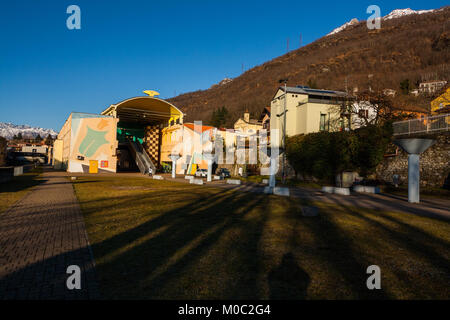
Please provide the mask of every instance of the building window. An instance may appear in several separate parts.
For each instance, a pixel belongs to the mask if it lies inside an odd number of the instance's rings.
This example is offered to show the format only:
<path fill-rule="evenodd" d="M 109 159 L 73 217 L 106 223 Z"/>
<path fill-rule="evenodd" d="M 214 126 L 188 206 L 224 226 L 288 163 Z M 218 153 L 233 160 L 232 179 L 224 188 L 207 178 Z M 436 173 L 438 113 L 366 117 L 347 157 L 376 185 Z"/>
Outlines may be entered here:
<path fill-rule="evenodd" d="M 321 112 L 320 117 L 320 131 L 325 131 L 326 129 L 326 114 L 322 114 Z"/>
<path fill-rule="evenodd" d="M 368 117 L 368 110 L 360 110 L 358 111 L 359 115 L 360 118 L 364 118 L 367 119 Z"/>

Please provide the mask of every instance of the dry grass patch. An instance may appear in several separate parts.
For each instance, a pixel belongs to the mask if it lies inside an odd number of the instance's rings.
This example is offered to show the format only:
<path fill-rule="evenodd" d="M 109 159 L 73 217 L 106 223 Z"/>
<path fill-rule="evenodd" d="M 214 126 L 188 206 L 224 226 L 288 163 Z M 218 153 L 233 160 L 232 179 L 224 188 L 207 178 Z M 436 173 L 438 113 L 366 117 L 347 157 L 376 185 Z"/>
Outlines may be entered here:
<path fill-rule="evenodd" d="M 140 178 L 82 177 L 73 184 L 83 211 L 91 244 L 93 249 L 103 295 L 107 298 L 196 299 L 385 299 L 431 298 L 450 299 L 448 286 L 450 275 L 449 251 L 450 227 L 448 222 L 414 215 L 377 211 L 320 203 L 316 203 L 320 208 L 320 217 L 308 218 L 301 216 L 302 200 L 254 193 L 241 193 L 231 190 Z M 380 266 L 382 273 L 382 290 L 371 291 L 366 288 L 366 268 L 373 264 Z"/>

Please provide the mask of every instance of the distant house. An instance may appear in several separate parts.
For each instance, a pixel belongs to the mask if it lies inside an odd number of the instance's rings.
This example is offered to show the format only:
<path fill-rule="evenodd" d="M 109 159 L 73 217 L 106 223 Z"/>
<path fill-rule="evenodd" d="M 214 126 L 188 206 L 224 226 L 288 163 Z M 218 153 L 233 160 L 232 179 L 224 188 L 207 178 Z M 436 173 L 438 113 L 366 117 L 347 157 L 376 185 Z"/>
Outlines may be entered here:
<path fill-rule="evenodd" d="M 357 102 L 354 102 L 352 106 L 353 111 L 352 122 L 352 129 L 356 129 L 365 126 L 374 122 L 378 114 L 378 109 L 368 101 L 361 101 Z"/>
<path fill-rule="evenodd" d="M 250 119 L 250 114 L 247 109 L 244 114 L 243 118 L 239 118 L 235 123 L 234 126 L 234 130 L 238 131 L 245 134 L 256 134 L 259 130 L 263 128 L 262 122 L 258 120 L 254 119 Z"/>
<path fill-rule="evenodd" d="M 22 146 L 21 150 L 22 152 L 35 153 L 39 153 L 47 156 L 49 148 L 47 145 L 24 145 L 26 146 Z"/>
<path fill-rule="evenodd" d="M 387 96 L 394 96 L 396 95 L 396 91 L 392 89 L 384 89 L 383 92 L 384 95 Z"/>
<path fill-rule="evenodd" d="M 448 81 L 443 80 L 441 81 L 431 81 L 423 82 L 419 84 L 419 92 L 423 94 L 424 93 L 434 93 L 440 90 L 446 86 L 447 82 Z"/>
<path fill-rule="evenodd" d="M 267 130 L 268 134 L 270 131 L 270 123 L 271 107 L 269 106 L 267 107 L 265 107 L 260 117 L 260 121 L 263 129 Z"/>
<path fill-rule="evenodd" d="M 305 86 L 299 86 L 295 87 L 287 87 L 287 93 L 284 92 L 284 87 L 279 87 L 272 100 L 270 109 L 271 113 L 270 120 L 270 129 L 280 129 L 279 138 L 281 142 L 284 121 L 286 121 L 286 135 L 291 136 L 322 131 L 336 131 L 341 130 L 348 126 L 348 120 L 342 112 L 342 104 L 351 97 L 345 92 L 326 90 L 312 89 Z M 286 120 L 284 115 L 284 110 L 286 100 Z"/>

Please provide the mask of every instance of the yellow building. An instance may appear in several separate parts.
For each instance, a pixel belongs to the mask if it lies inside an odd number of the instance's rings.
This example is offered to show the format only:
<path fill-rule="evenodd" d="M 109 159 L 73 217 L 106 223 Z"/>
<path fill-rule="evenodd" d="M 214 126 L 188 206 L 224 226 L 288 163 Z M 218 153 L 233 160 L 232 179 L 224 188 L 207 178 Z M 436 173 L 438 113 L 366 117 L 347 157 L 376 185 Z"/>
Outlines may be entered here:
<path fill-rule="evenodd" d="M 254 119 L 250 119 L 250 114 L 247 109 L 244 114 L 243 118 L 239 118 L 235 123 L 234 126 L 234 130 L 238 131 L 245 134 L 256 134 L 259 130 L 263 128 L 263 126 L 262 122 Z"/>
<path fill-rule="evenodd" d="M 175 125 L 162 129 L 161 162 L 165 162 L 171 165 L 172 161 L 169 155 L 179 155 L 180 159 L 177 161 L 176 170 L 176 174 L 195 174 L 197 169 L 207 169 L 208 165 L 207 161 L 203 156 L 203 152 L 213 152 L 213 143 L 216 132 L 218 131 L 215 127 L 202 125 L 197 126 L 192 123 L 187 123 L 183 124 Z M 196 144 L 199 149 L 200 150 L 196 150 Z"/>
<path fill-rule="evenodd" d="M 344 92 L 336 91 L 312 89 L 302 86 L 296 87 L 287 87 L 287 93 L 285 94 L 285 88 L 280 86 L 271 102 L 270 113 L 270 130 L 279 129 L 280 144 L 283 135 L 284 121 L 286 121 L 286 136 L 292 136 L 300 134 L 305 134 L 322 131 L 338 131 L 348 126 L 348 119 L 343 119 L 341 113 L 341 107 L 343 102 L 348 99 L 348 95 Z M 286 102 L 286 119 L 284 118 L 285 100 Z"/>
<path fill-rule="evenodd" d="M 139 171 L 143 173 L 155 173 L 162 161 L 161 153 L 162 137 L 162 128 L 183 124 L 183 113 L 173 105 L 164 100 L 154 97 L 158 93 L 153 91 L 146 91 L 147 96 L 130 98 L 108 107 L 100 114 L 72 113 L 62 128 L 54 145 L 54 153 L 53 157 L 55 168 L 62 169 L 72 172 L 96 172 L 107 171 L 111 172 L 122 171 Z"/>
<path fill-rule="evenodd" d="M 450 87 L 448 87 L 443 94 L 438 97 L 431 102 L 431 112 L 433 115 L 438 114 L 446 113 L 450 113 Z"/>

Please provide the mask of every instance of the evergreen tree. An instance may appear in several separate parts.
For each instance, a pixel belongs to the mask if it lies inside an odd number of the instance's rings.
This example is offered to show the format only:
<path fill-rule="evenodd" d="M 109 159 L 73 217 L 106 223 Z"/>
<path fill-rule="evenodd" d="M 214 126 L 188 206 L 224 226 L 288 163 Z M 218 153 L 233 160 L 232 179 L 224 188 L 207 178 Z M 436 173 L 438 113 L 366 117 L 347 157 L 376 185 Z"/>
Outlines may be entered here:
<path fill-rule="evenodd" d="M 404 80 L 400 82 L 400 88 L 402 93 L 406 95 L 408 95 L 410 91 L 411 87 L 409 80 L 410 79 L 404 79 Z"/>
<path fill-rule="evenodd" d="M 212 126 L 217 127 L 223 127 L 227 121 L 228 117 L 228 111 L 226 107 L 224 106 L 215 110 L 214 109 L 211 119 L 210 123 L 211 121 Z"/>
<path fill-rule="evenodd" d="M 20 131 L 17 136 L 18 141 L 19 140 L 22 140 L 23 138 L 22 134 Z"/>
<path fill-rule="evenodd" d="M 45 140 L 45 144 L 49 146 L 52 145 L 53 145 L 53 141 L 54 141 L 51 135 L 49 134 Z"/>
<path fill-rule="evenodd" d="M 41 136 L 38 134 L 35 139 L 36 142 L 41 142 L 43 140 Z"/>

